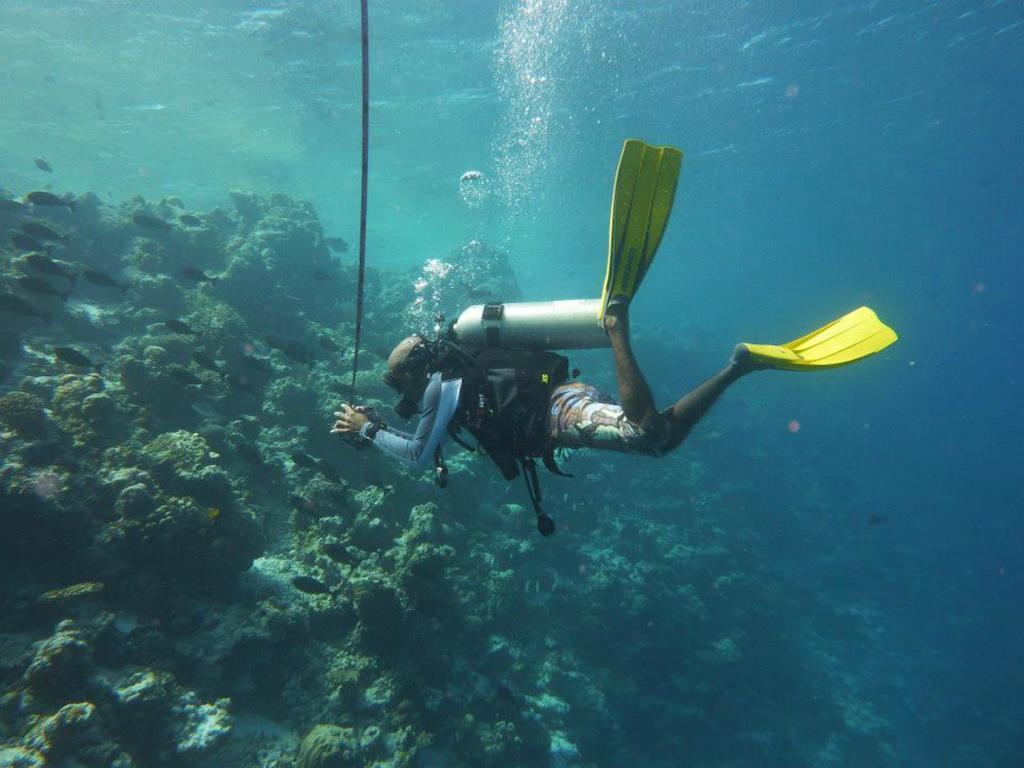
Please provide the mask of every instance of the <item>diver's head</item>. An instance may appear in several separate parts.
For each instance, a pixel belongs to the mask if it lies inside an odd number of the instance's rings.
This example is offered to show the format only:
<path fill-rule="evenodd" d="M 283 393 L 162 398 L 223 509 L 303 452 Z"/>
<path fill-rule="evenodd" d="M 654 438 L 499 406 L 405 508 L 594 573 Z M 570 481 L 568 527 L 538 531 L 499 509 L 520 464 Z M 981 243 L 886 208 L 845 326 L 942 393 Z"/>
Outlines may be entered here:
<path fill-rule="evenodd" d="M 384 376 L 384 382 L 402 396 L 402 400 L 395 407 L 396 412 L 403 418 L 407 418 L 416 412 L 428 380 L 429 366 L 432 356 L 429 345 L 422 336 L 412 335 L 400 342 L 391 352 L 388 359 L 388 371 Z"/>

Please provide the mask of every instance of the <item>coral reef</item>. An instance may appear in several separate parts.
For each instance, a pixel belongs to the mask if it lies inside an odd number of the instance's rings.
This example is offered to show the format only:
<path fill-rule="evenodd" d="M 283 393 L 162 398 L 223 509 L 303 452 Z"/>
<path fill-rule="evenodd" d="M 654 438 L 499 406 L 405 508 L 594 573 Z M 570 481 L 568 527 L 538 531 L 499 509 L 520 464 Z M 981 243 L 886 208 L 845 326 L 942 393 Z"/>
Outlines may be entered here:
<path fill-rule="evenodd" d="M 191 214 L 199 224 L 178 225 L 182 201 L 132 199 L 113 207 L 88 194 L 48 216 L 75 234 L 59 250 L 60 267 L 106 275 L 76 282 L 68 301 L 27 292 L 17 278 L 31 263 L 1 244 L 0 257 L 17 271 L 0 276 L 0 289 L 17 297 L 1 361 L 0 559 L 7 569 L 0 596 L 0 766 L 274 766 L 278 768 L 537 766 L 779 764 L 899 764 L 884 746 L 890 727 L 865 689 L 831 670 L 828 640 L 805 628 L 792 643 L 784 599 L 758 589 L 771 570 L 766 543 L 750 529 L 746 490 L 713 483 L 707 466 L 684 454 L 619 472 L 609 459 L 593 458 L 577 482 L 550 479 L 548 502 L 559 508 L 561 536 L 541 542 L 523 498 L 476 455 L 449 449 L 452 487 L 443 492 L 422 475 L 329 435 L 330 414 L 349 391 L 355 269 L 331 254 L 312 205 L 288 197 L 235 191 L 227 208 Z M 474 240 L 408 275 L 369 273 L 365 347 L 357 380 L 360 401 L 382 410 L 391 395 L 381 379 L 390 345 L 410 330 L 431 331 L 439 312 L 451 317 L 465 305 L 520 296 L 507 256 Z M 788 721 L 803 695 L 821 695 L 821 715 L 797 740 Z M 767 714 L 756 703 L 771 695 L 780 698 Z M 869 632 L 872 618 L 858 616 L 857 631 Z M 4 227 L 23 214 L 0 211 Z"/>

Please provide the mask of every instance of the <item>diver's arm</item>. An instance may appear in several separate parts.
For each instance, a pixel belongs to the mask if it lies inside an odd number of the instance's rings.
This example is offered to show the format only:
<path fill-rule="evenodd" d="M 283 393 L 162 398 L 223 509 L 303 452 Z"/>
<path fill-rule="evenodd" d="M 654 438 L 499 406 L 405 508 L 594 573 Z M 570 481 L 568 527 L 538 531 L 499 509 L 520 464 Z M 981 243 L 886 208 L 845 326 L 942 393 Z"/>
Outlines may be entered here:
<path fill-rule="evenodd" d="M 373 444 L 388 454 L 413 462 L 418 460 L 429 438 L 436 418 L 441 392 L 441 374 L 433 374 L 424 392 L 421 417 L 414 435 L 387 427 L 382 427 L 371 437 Z M 371 425 L 364 425 L 359 433 L 366 438 Z"/>

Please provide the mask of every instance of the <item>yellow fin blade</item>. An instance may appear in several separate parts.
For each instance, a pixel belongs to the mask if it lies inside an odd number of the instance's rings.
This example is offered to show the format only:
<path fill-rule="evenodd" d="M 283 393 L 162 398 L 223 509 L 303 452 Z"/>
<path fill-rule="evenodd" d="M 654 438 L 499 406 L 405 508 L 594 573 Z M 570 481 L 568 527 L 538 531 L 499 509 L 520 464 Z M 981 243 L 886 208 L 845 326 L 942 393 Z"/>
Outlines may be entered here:
<path fill-rule="evenodd" d="M 682 161 L 682 151 L 670 146 L 654 146 L 637 139 L 629 139 L 624 143 L 616 174 L 610 215 L 608 261 L 602 293 L 601 315 L 612 299 L 630 301 L 651 265 L 665 230 L 672 208 Z"/>
<path fill-rule="evenodd" d="M 880 320 L 874 311 L 865 305 L 803 336 L 781 345 L 759 344 L 744 344 L 755 360 L 771 367 L 788 370 L 815 370 L 846 365 L 882 351 L 898 339 L 897 334 Z"/>

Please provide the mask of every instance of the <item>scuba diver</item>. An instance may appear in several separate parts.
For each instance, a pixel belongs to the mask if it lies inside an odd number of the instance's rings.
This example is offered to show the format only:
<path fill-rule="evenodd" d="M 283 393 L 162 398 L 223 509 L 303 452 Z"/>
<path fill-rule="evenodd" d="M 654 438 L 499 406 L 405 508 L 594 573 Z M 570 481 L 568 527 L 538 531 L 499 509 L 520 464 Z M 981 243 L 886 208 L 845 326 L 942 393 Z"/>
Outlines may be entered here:
<path fill-rule="evenodd" d="M 658 410 L 631 348 L 628 307 L 652 261 L 669 218 L 682 159 L 681 151 L 629 139 L 623 147 L 613 193 L 607 270 L 601 300 L 479 305 L 463 312 L 442 338 L 433 341 L 416 334 L 403 339 L 390 354 L 384 381 L 402 397 L 395 411 L 404 418 L 421 414 L 414 434 L 391 428 L 369 408 L 344 403 L 336 413 L 332 432 L 361 441 L 424 468 L 432 458 L 437 480 L 443 487 L 448 477 L 440 446 L 447 437 L 474 451 L 458 434 L 468 431 L 509 481 L 523 473 L 541 534 L 553 534 L 555 523 L 543 512 L 535 462 L 539 457 L 550 471 L 562 475 L 553 458 L 559 448 L 588 448 L 662 457 L 677 447 L 729 386 L 747 373 L 762 369 L 817 370 L 844 365 L 881 351 L 896 340 L 896 334 L 865 306 L 784 345 L 740 343 L 723 369 L 665 410 Z M 586 383 L 570 380 L 567 358 L 549 350 L 611 346 L 615 362 L 619 403 Z"/>

